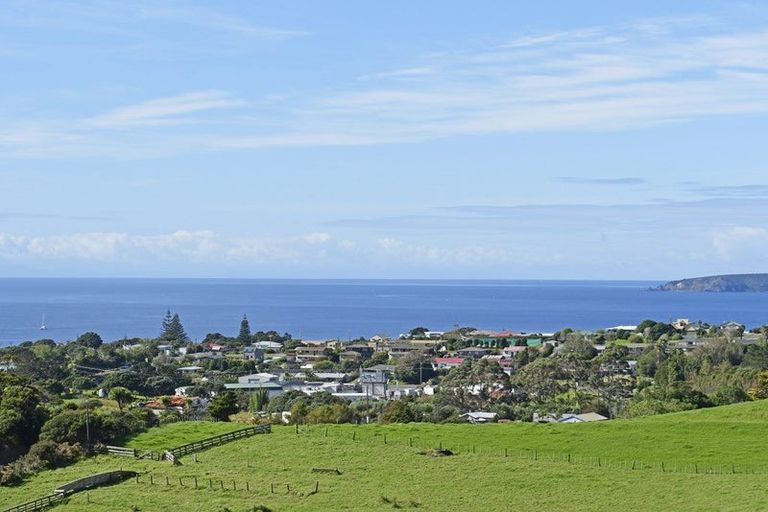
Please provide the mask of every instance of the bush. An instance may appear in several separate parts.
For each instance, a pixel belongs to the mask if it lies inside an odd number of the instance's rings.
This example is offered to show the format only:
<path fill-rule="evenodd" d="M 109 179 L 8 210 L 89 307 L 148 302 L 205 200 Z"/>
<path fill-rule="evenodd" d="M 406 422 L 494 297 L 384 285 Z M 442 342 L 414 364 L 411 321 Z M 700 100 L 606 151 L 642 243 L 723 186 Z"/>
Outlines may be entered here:
<path fill-rule="evenodd" d="M 48 440 L 43 440 L 32 446 L 26 457 L 34 460 L 35 458 L 39 460 L 39 467 L 37 469 L 62 467 L 71 463 L 82 457 L 84 453 L 82 446 L 78 444 L 58 443 Z"/>
<path fill-rule="evenodd" d="M 314 424 L 329 423 L 337 424 L 346 423 L 355 423 L 357 418 L 353 410 L 347 404 L 335 404 L 331 405 L 323 405 L 316 407 L 309 412 L 306 417 L 306 422 Z"/>

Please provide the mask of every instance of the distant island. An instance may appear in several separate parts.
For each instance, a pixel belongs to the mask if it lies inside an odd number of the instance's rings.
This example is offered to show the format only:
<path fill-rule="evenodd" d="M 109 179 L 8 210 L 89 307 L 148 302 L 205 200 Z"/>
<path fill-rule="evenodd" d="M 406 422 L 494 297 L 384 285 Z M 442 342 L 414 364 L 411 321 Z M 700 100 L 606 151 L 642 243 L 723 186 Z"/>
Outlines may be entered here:
<path fill-rule="evenodd" d="M 703 292 L 768 292 L 768 273 L 756 273 L 754 274 L 744 274 L 718 275 L 685 279 L 668 282 L 652 289 L 658 291 L 680 291 Z"/>

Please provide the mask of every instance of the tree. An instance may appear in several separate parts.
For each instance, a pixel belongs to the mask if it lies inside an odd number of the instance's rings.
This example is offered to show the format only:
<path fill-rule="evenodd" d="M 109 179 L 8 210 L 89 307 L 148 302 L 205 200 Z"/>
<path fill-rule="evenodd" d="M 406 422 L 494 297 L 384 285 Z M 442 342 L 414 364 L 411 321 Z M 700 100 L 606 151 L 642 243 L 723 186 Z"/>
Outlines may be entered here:
<path fill-rule="evenodd" d="M 168 341 L 185 342 L 189 340 L 189 338 L 182 325 L 178 313 L 171 315 L 170 309 L 168 310 L 162 322 L 162 331 L 160 337 L 161 340 Z"/>
<path fill-rule="evenodd" d="M 211 402 L 208 409 L 209 414 L 215 421 L 229 421 L 229 416 L 238 412 L 239 411 L 239 407 L 237 395 L 231 391 L 227 391 L 214 398 Z"/>
<path fill-rule="evenodd" d="M 101 346 L 103 342 L 102 338 L 98 334 L 94 332 L 87 332 L 80 335 L 75 341 L 76 344 L 87 348 L 97 348 Z"/>
<path fill-rule="evenodd" d="M 244 314 L 240 324 L 240 328 L 238 336 L 237 341 L 242 344 L 246 344 L 250 343 L 251 337 L 251 332 L 248 320 L 246 315 Z"/>
<path fill-rule="evenodd" d="M 395 371 L 395 377 L 399 380 L 411 384 L 415 384 L 424 382 L 436 376 L 434 369 L 428 358 L 421 354 L 408 354 L 398 361 Z"/>
<path fill-rule="evenodd" d="M 385 407 L 380 418 L 382 423 L 408 423 L 416 421 L 416 417 L 409 403 L 404 400 L 395 400 L 388 403 Z"/>
<path fill-rule="evenodd" d="M 117 402 L 119 409 L 122 411 L 124 407 L 131 403 L 134 397 L 131 391 L 127 388 L 118 386 L 113 388 L 109 392 L 109 398 Z"/>

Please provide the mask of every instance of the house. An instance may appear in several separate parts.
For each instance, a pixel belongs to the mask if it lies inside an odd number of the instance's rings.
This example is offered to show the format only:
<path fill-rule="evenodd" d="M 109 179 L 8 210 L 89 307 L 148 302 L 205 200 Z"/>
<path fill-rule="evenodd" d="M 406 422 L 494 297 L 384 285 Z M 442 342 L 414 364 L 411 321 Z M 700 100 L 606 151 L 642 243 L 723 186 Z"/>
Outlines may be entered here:
<path fill-rule="evenodd" d="M 459 357 L 437 357 L 433 359 L 433 367 L 436 371 L 443 370 L 450 370 L 461 365 L 466 359 Z"/>
<path fill-rule="evenodd" d="M 175 388 L 174 393 L 175 396 L 187 397 L 189 392 L 192 388 L 192 386 L 181 386 L 183 387 L 179 387 Z"/>
<path fill-rule="evenodd" d="M 479 347 L 466 347 L 468 348 L 461 349 L 456 352 L 457 357 L 468 358 L 479 359 L 488 354 L 491 350 Z"/>
<path fill-rule="evenodd" d="M 582 423 L 607 420 L 608 418 L 595 412 L 578 414 L 572 413 L 566 413 L 557 417 L 551 414 L 549 414 L 542 416 L 535 412 L 533 414 L 533 423 Z"/>
<path fill-rule="evenodd" d="M 171 356 L 174 355 L 174 350 L 171 344 L 162 344 L 157 346 L 158 351 L 162 354 L 167 356 Z"/>
<path fill-rule="evenodd" d="M 423 334 L 424 337 L 428 339 L 432 339 L 434 340 L 441 339 L 445 333 L 442 331 L 425 331 Z"/>
<path fill-rule="evenodd" d="M 376 364 L 364 370 L 367 371 L 381 371 L 387 374 L 387 375 L 391 375 L 396 370 L 397 366 L 396 365 L 380 364 Z"/>
<path fill-rule="evenodd" d="M 238 390 L 252 392 L 263 389 L 267 391 L 267 395 L 269 399 L 278 396 L 284 392 L 283 384 L 271 381 L 266 382 L 234 383 L 223 384 L 226 390 Z"/>
<path fill-rule="evenodd" d="M 339 358 L 340 362 L 360 362 L 363 358 L 359 352 L 355 351 L 344 351 L 339 354 Z"/>
<path fill-rule="evenodd" d="M 525 346 L 509 346 L 502 349 L 502 355 L 506 358 L 511 358 L 520 353 L 525 351 L 529 347 Z"/>
<path fill-rule="evenodd" d="M 366 359 L 370 358 L 374 353 L 374 348 L 370 346 L 363 344 L 354 344 L 344 347 L 346 348 L 345 352 L 354 352 L 358 353 L 361 358 Z"/>
<path fill-rule="evenodd" d="M 581 423 L 607 420 L 608 418 L 604 416 L 597 413 L 591 412 L 593 413 L 573 414 L 564 414 L 558 419 L 558 423 Z"/>
<path fill-rule="evenodd" d="M 314 377 L 318 380 L 326 382 L 337 381 L 341 381 L 347 376 L 346 373 L 340 372 L 314 372 Z"/>
<path fill-rule="evenodd" d="M 280 351 L 283 349 L 283 345 L 280 343 L 272 341 L 257 341 L 251 345 L 259 349 L 266 351 Z"/>
<path fill-rule="evenodd" d="M 421 387 L 417 385 L 397 385 L 395 386 L 390 386 L 388 389 L 388 393 L 387 397 L 390 399 L 398 399 L 409 396 L 420 396 L 424 393 Z"/>
<path fill-rule="evenodd" d="M 270 373 L 256 373 L 238 377 L 238 383 L 245 384 L 258 383 L 275 382 L 278 380 L 278 376 L 274 374 Z"/>
<path fill-rule="evenodd" d="M 243 351 L 243 356 L 245 360 L 248 360 L 262 362 L 264 359 L 264 352 L 263 350 L 252 345 L 244 348 Z"/>
<path fill-rule="evenodd" d="M 463 418 L 469 422 L 475 424 L 479 424 L 492 422 L 498 418 L 498 414 L 493 412 L 474 411 L 463 414 L 459 417 Z"/>
<path fill-rule="evenodd" d="M 412 343 L 402 342 L 394 342 L 388 345 L 386 349 L 391 359 L 398 359 L 411 354 L 423 354 L 428 350 L 423 346 L 417 345 Z"/>
<path fill-rule="evenodd" d="M 296 352 L 296 361 L 300 363 L 307 362 L 313 362 L 326 359 L 327 357 L 327 350 L 325 346 L 317 345 L 312 346 L 302 346 L 296 347 L 295 354 Z"/>
<path fill-rule="evenodd" d="M 198 372 L 204 369 L 203 367 L 199 366 L 191 365 L 193 366 L 187 366 L 179 367 L 178 369 L 181 373 L 188 374 Z"/>
<path fill-rule="evenodd" d="M 208 352 L 202 352 L 190 354 L 184 357 L 186 357 L 195 361 L 210 360 L 221 359 L 225 357 L 222 353 L 216 352 L 206 351 Z"/>
<path fill-rule="evenodd" d="M 380 370 L 364 369 L 359 378 L 363 394 L 372 396 L 386 398 L 388 394 L 388 387 L 389 375 L 386 371 Z"/>

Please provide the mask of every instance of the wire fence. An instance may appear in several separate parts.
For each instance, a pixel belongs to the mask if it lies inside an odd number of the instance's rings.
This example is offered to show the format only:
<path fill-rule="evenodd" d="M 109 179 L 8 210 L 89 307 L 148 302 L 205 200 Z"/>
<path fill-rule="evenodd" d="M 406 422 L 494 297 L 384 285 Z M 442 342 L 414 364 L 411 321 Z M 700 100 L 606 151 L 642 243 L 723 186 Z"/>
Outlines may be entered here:
<path fill-rule="evenodd" d="M 768 466 L 732 463 L 718 464 L 673 460 L 663 461 L 659 460 L 653 461 L 638 459 L 625 459 L 607 456 L 560 452 L 504 446 L 501 444 L 494 446 L 479 443 L 446 441 L 441 439 L 429 439 L 423 436 L 376 432 L 372 433 L 354 428 L 336 428 L 332 426 L 302 426 L 298 433 L 316 437 L 344 438 L 356 442 L 397 446 L 428 452 L 432 450 L 448 451 L 456 455 L 469 455 L 520 460 L 562 463 L 601 468 L 635 471 L 651 471 L 665 473 L 736 475 L 768 474 Z"/>
<path fill-rule="evenodd" d="M 231 491 L 249 493 L 256 495 L 281 494 L 285 495 L 310 496 L 320 492 L 320 481 L 318 480 L 311 484 L 280 481 L 279 482 L 258 480 L 257 481 L 216 477 L 209 474 L 204 476 L 190 475 L 181 476 L 152 472 L 141 475 L 136 475 L 133 480 L 134 484 L 149 487 L 164 487 L 191 490 L 224 491 Z"/>

